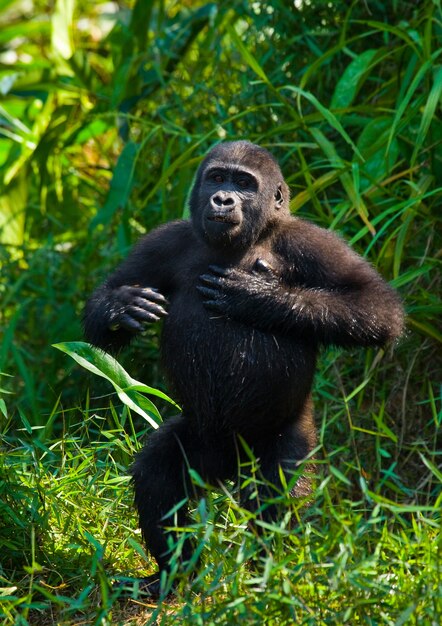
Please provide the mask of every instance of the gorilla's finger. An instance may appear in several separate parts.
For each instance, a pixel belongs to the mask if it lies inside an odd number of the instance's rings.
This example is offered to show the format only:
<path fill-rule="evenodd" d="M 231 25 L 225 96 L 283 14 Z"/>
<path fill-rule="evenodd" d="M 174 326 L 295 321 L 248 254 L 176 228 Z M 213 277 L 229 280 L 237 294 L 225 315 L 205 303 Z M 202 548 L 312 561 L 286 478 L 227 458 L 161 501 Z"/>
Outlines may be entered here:
<path fill-rule="evenodd" d="M 156 289 L 152 288 L 143 288 L 138 291 L 140 296 L 158 303 L 164 304 L 168 304 L 168 300 Z"/>
<path fill-rule="evenodd" d="M 231 269 L 227 268 L 224 268 L 217 265 L 209 265 L 209 270 L 214 274 L 222 277 L 226 277 L 231 273 Z"/>
<path fill-rule="evenodd" d="M 205 308 L 215 312 L 222 313 L 224 310 L 224 306 L 221 300 L 205 300 L 203 304 Z"/>
<path fill-rule="evenodd" d="M 216 298 L 217 295 L 219 295 L 219 290 L 204 286 L 205 285 L 197 285 L 196 290 L 206 298 Z"/>
<path fill-rule="evenodd" d="M 223 279 L 221 277 L 215 276 L 208 274 L 204 274 L 200 276 L 200 281 L 206 285 L 210 286 L 221 287 L 223 283 Z"/>
<path fill-rule="evenodd" d="M 159 316 L 167 316 L 168 314 L 167 312 L 161 305 L 143 298 L 137 297 L 133 299 L 132 305 Z"/>
<path fill-rule="evenodd" d="M 135 333 L 144 331 L 143 325 L 137 321 L 128 314 L 123 312 L 119 319 L 119 323 L 120 327 Z"/>
<path fill-rule="evenodd" d="M 258 258 L 255 263 L 253 267 L 253 270 L 260 272 L 270 273 L 274 273 L 274 268 L 266 261 L 264 259 Z"/>
<path fill-rule="evenodd" d="M 159 321 L 160 317 L 154 313 L 141 308 L 136 306 L 129 306 L 127 309 L 127 313 L 129 316 L 137 321 L 144 322 L 154 322 Z"/>

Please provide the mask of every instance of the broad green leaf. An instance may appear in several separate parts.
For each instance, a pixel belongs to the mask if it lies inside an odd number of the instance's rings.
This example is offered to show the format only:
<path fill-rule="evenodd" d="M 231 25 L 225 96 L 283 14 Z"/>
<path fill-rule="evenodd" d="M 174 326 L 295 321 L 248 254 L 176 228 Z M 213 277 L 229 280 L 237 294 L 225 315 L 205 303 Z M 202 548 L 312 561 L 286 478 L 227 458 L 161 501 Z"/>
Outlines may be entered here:
<path fill-rule="evenodd" d="M 210 137 L 216 133 L 216 127 L 200 137 L 199 139 L 191 144 L 189 148 L 185 149 L 166 169 L 158 180 L 146 196 L 146 203 L 151 199 L 166 182 L 173 173 L 180 167 L 188 163 L 190 158 L 192 158 L 193 154 L 198 148 L 202 144 Z"/>
<path fill-rule="evenodd" d="M 418 46 L 410 35 L 410 31 L 408 31 L 403 28 L 397 27 L 387 23 L 371 20 L 370 20 L 365 23 L 369 26 L 377 30 L 383 31 L 403 40 L 409 46 L 417 53 L 418 55 L 420 51 Z"/>
<path fill-rule="evenodd" d="M 424 321 L 419 321 L 410 316 L 407 319 L 407 324 L 414 327 L 421 332 L 426 335 L 434 339 L 442 344 L 442 334 L 438 328 L 428 322 Z"/>
<path fill-rule="evenodd" d="M 388 427 L 383 418 L 375 413 L 373 416 L 375 422 L 380 432 L 390 439 L 394 442 L 397 443 L 398 439 L 397 435 Z"/>
<path fill-rule="evenodd" d="M 441 104 L 442 88 L 442 66 L 438 66 L 435 70 L 434 75 L 434 81 L 430 92 L 422 115 L 421 121 L 411 161 L 412 165 L 415 161 L 418 153 L 421 149 L 426 135 L 434 116 L 437 106 Z"/>
<path fill-rule="evenodd" d="M 89 62 L 89 55 L 83 50 L 75 50 L 67 61 L 67 64 L 72 71 L 77 81 L 79 86 L 85 86 L 90 92 L 95 93 L 96 91 L 96 74 L 92 69 Z"/>
<path fill-rule="evenodd" d="M 8 6 L 19 0 L 0 0 L 0 11 L 4 11 Z"/>
<path fill-rule="evenodd" d="M 344 398 L 345 402 L 350 402 L 352 398 L 356 396 L 361 390 L 365 388 L 372 378 L 370 376 L 366 378 L 353 390 L 353 391 Z"/>
<path fill-rule="evenodd" d="M 370 222 L 375 226 L 384 223 L 377 232 L 377 236 L 405 212 L 414 206 L 418 205 L 424 200 L 429 199 L 433 196 L 437 196 L 441 193 L 438 188 L 422 195 L 415 196 L 403 202 L 398 203 L 393 206 L 388 208 L 373 218 Z M 363 227 L 348 241 L 352 246 L 367 234 L 368 228 Z M 369 244 L 367 251 L 369 250 L 372 244 Z"/>
<path fill-rule="evenodd" d="M 73 16 L 75 5 L 75 0 L 57 0 L 56 3 L 55 10 L 52 16 L 52 45 L 53 51 L 64 59 L 68 59 L 73 55 L 74 49 L 73 45 L 72 26 Z"/>
<path fill-rule="evenodd" d="M 148 386 L 132 378 L 112 356 L 84 342 L 63 342 L 52 346 L 70 356 L 85 369 L 109 381 L 115 389 L 119 398 L 124 404 L 147 420 L 155 429 L 161 421 L 161 417 L 155 405 L 140 392 L 154 395 L 176 406 L 175 402 L 164 393 L 154 388 Z"/>
<path fill-rule="evenodd" d="M 144 50 L 147 42 L 147 36 L 154 4 L 154 0 L 136 0 L 135 4 L 132 9 L 131 20 L 129 28 L 134 37 L 137 42 L 138 50 L 143 51 Z"/>
<path fill-rule="evenodd" d="M 402 260 L 407 257 L 403 253 L 405 242 L 410 228 L 415 218 L 415 212 L 410 211 L 406 218 L 401 225 L 399 232 L 396 238 L 395 250 L 394 250 L 393 273 L 394 278 L 398 278 L 400 274 L 400 267 Z"/>
<path fill-rule="evenodd" d="M 394 279 L 391 284 L 397 289 L 411 282 L 415 281 L 419 278 L 428 274 L 433 270 L 433 266 L 430 264 L 425 264 L 416 269 L 412 269 L 403 273 L 399 277 Z"/>
<path fill-rule="evenodd" d="M 84 125 L 75 137 L 75 144 L 82 144 L 88 141 L 89 139 L 97 137 L 103 134 L 110 128 L 111 124 L 108 120 L 98 118 L 93 120 L 90 124 Z"/>
<path fill-rule="evenodd" d="M 244 60 L 251 68 L 268 86 L 270 82 L 265 72 L 257 60 L 243 43 L 237 33 L 235 29 L 232 25 L 227 25 L 227 30 L 236 48 L 237 48 Z"/>
<path fill-rule="evenodd" d="M 35 35 L 39 35 L 43 37 L 49 32 L 50 27 L 48 22 L 44 21 L 31 20 L 27 22 L 23 22 L 9 26 L 2 25 L 0 29 L 0 44 L 3 44 L 16 38 L 32 37 Z"/>
<path fill-rule="evenodd" d="M 431 70 L 435 61 L 442 53 L 442 49 L 438 49 L 432 56 L 432 57 L 423 63 L 419 69 L 405 95 L 403 99 L 397 108 L 393 123 L 390 131 L 389 140 L 387 147 L 387 152 L 391 143 L 396 134 L 397 129 L 404 114 L 408 107 L 413 96 L 417 90 L 426 73 Z"/>
<path fill-rule="evenodd" d="M 350 486 L 351 485 L 351 481 L 338 469 L 332 465 L 329 466 L 330 471 L 337 479 L 345 484 Z"/>
<path fill-rule="evenodd" d="M 364 160 L 357 147 L 354 143 L 337 118 L 332 112 L 319 102 L 319 100 L 312 94 L 292 85 L 283 86 L 283 89 L 287 89 L 308 100 L 318 111 L 323 117 L 342 137 L 352 148 L 355 153 L 362 161 Z"/>
<path fill-rule="evenodd" d="M 440 513 L 439 509 L 435 506 L 429 505 L 424 505 L 402 504 L 396 502 L 373 491 L 369 490 L 366 482 L 361 475 L 360 480 L 361 488 L 365 496 L 374 502 L 378 503 L 379 505 L 396 513 L 422 513 L 426 511 L 432 511 Z"/>
<path fill-rule="evenodd" d="M 355 97 L 364 75 L 369 69 L 372 62 L 378 51 L 374 49 L 370 49 L 365 51 L 352 60 L 343 73 L 336 86 L 330 105 L 332 109 L 349 107 L 351 105 Z"/>
<path fill-rule="evenodd" d="M 139 144 L 129 141 L 123 149 L 116 164 L 110 186 L 109 192 L 105 203 L 93 221 L 93 226 L 99 223 L 109 223 L 114 214 L 117 210 L 126 206 L 132 189 L 136 162 L 140 148 Z"/>
<path fill-rule="evenodd" d="M 339 179 L 339 172 L 333 169 L 332 171 L 325 173 L 314 181 L 309 188 L 299 193 L 290 200 L 290 209 L 293 213 L 297 211 L 306 203 L 311 200 L 313 195 L 323 191 L 330 185 L 335 182 L 338 177 Z"/>
<path fill-rule="evenodd" d="M 0 242 L 18 250 L 23 243 L 25 230 L 25 211 L 29 188 L 25 169 L 8 185 L 6 189 L 0 197 Z"/>
<path fill-rule="evenodd" d="M 308 129 L 323 151 L 329 159 L 331 164 L 337 171 L 343 186 L 349 198 L 362 220 L 373 234 L 375 230 L 368 218 L 368 212 L 364 202 L 357 189 L 351 176 L 346 170 L 346 166 L 338 154 L 334 146 L 324 135 L 318 128 L 312 126 Z"/>
<path fill-rule="evenodd" d="M 372 120 L 363 128 L 358 140 L 357 145 L 365 160 L 361 167 L 361 174 L 360 187 L 363 192 L 366 189 L 375 181 L 378 183 L 382 181 L 393 168 L 397 160 L 399 152 L 398 142 L 394 137 L 391 142 L 387 153 L 385 147 L 388 142 L 390 129 L 392 124 L 392 117 L 380 117 Z"/>
<path fill-rule="evenodd" d="M 442 485 L 442 473 L 439 468 L 426 457 L 423 454 L 419 452 L 419 455 L 422 461 L 426 466 L 433 474 Z"/>

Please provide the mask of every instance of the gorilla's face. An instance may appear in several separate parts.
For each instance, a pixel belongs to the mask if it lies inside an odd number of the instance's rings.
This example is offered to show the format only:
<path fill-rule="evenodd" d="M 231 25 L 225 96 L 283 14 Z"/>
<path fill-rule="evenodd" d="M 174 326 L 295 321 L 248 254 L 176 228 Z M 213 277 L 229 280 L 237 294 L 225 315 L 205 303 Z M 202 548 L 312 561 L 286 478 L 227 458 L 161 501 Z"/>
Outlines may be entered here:
<path fill-rule="evenodd" d="M 213 149 L 204 160 L 198 172 L 191 198 L 191 209 L 194 226 L 198 233 L 213 247 L 223 247 L 246 248 L 255 243 L 267 226 L 279 218 L 279 211 L 284 208 L 288 210 L 288 191 L 278 166 L 268 152 L 248 142 L 240 141 L 222 144 Z"/>

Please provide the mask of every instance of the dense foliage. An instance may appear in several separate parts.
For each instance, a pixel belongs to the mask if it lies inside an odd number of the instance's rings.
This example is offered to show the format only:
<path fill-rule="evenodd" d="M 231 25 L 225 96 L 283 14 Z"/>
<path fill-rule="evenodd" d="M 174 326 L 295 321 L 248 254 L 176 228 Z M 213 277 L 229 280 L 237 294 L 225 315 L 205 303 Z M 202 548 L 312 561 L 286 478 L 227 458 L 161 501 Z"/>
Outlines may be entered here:
<path fill-rule="evenodd" d="M 146 428 L 102 382 L 88 375 L 51 344 L 81 339 L 81 313 L 85 298 L 142 233 L 163 222 L 185 215 L 188 189 L 202 154 L 219 139 L 247 138 L 270 149 L 279 160 L 292 192 L 291 208 L 301 216 L 342 233 L 401 292 L 408 312 L 407 333 L 393 352 L 328 353 L 322 357 L 315 387 L 317 421 L 321 426 L 318 490 L 309 510 L 288 504 L 288 518 L 276 529 L 262 571 L 252 572 L 243 564 L 260 546 L 245 526 L 246 516 L 228 496 L 218 494 L 195 510 L 195 531 L 202 541 L 205 568 L 191 589 L 185 586 L 173 610 L 144 611 L 133 623 L 192 624 L 256 623 L 275 624 L 437 624 L 442 613 L 440 509 L 441 505 L 441 316 L 442 172 L 442 11 L 438 0 L 277 1 L 273 2 L 144 0 L 113 2 L 0 0 L 0 261 L 1 265 L 0 356 L 1 388 L 0 521 L 2 609 L 5 624 L 129 623 L 130 606 L 116 607 L 106 576 L 143 567 L 142 548 L 133 538 L 134 518 L 126 470 Z M 158 328 L 154 328 L 121 359 L 128 372 L 149 385 L 164 387 L 157 365 Z M 296 531 L 287 531 L 290 514 L 296 521 Z"/>

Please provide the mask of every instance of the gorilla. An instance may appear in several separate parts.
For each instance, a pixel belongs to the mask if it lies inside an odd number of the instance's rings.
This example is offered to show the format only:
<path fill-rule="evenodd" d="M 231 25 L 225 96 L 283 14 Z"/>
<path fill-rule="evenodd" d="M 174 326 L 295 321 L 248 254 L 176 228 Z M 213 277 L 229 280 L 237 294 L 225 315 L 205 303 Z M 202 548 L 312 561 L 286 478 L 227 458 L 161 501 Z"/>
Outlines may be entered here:
<path fill-rule="evenodd" d="M 309 494 L 308 470 L 295 483 L 296 470 L 316 445 L 310 392 L 320 346 L 382 346 L 400 336 L 403 328 L 403 309 L 398 295 L 363 258 L 350 249 L 337 235 L 289 214 L 289 191 L 277 162 L 268 151 L 247 141 L 223 142 L 212 149 L 200 164 L 190 196 L 191 220 L 177 220 L 159 227 L 142 238 L 119 268 L 98 288 L 87 303 L 84 318 L 86 340 L 105 350 L 115 351 L 125 346 L 150 323 L 164 318 L 161 342 L 161 361 L 171 389 L 183 412 L 167 420 L 151 434 L 132 468 L 136 504 L 144 540 L 161 572 L 169 569 L 171 521 L 169 514 L 173 508 L 180 528 L 186 524 L 187 506 L 179 506 L 194 490 L 188 471 L 192 467 L 208 484 L 238 478 L 239 466 L 246 458 L 244 441 L 257 459 L 260 479 L 254 495 L 247 489 L 241 491 L 241 503 L 265 520 L 274 520 L 279 511 L 267 501 L 289 483 L 293 497 Z M 140 580 L 144 589 L 154 597 L 160 593 L 159 576 L 155 574 Z M 192 557 L 192 544 L 186 538 L 181 557 L 183 564 Z"/>

